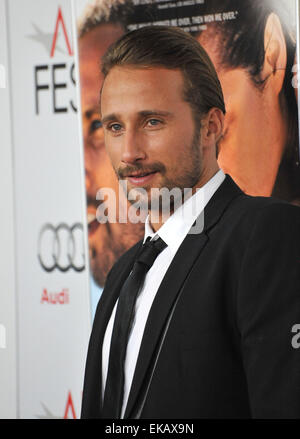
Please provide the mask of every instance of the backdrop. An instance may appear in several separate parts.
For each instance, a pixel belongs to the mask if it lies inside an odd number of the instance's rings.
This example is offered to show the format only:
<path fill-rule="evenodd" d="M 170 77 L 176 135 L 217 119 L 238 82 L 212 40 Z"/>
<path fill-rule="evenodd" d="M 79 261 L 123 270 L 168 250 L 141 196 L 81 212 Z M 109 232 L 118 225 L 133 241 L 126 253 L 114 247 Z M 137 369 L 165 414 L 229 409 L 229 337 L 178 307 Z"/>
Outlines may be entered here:
<path fill-rule="evenodd" d="M 74 0 L 76 11 L 84 146 L 91 277 L 91 294 L 92 314 L 99 298 L 108 272 L 118 257 L 142 237 L 144 232 L 142 224 L 99 224 L 96 217 L 101 202 L 97 200 L 97 191 L 104 188 L 112 188 L 117 195 L 117 206 L 126 204 L 123 194 L 118 192 L 117 180 L 105 151 L 103 132 L 99 112 L 99 93 L 103 80 L 100 70 L 101 58 L 109 46 L 124 33 L 150 24 L 178 26 L 194 36 L 207 51 L 215 65 L 223 90 L 226 108 L 224 134 L 219 146 L 218 164 L 249 195 L 274 196 L 295 204 L 300 204 L 299 130 L 298 123 L 296 37 L 297 2 L 293 0 L 92 0 Z"/>
<path fill-rule="evenodd" d="M 6 160 L 6 166 L 11 167 L 12 173 L 11 183 L 0 189 L 13 195 L 13 217 L 10 223 L 14 230 L 14 252 L 15 286 L 10 279 L 1 279 L 1 304 L 5 296 L 15 299 L 9 310 L 14 319 L 12 327 L 2 320 L 6 330 L 6 347 L 1 349 L 1 380 L 4 374 L 3 365 L 9 362 L 16 376 L 1 384 L 1 417 L 7 417 L 6 402 L 15 397 L 15 407 L 11 404 L 10 417 L 31 418 L 79 417 L 80 412 L 84 366 L 91 323 L 86 232 L 85 198 L 80 127 L 77 106 L 76 76 L 72 22 L 72 6 L 70 1 L 1 0 L 1 19 L 5 16 L 6 29 L 7 69 L 9 81 L 5 90 L 8 94 L 10 109 L 5 107 L 9 117 L 8 134 L 3 140 L 1 127 L 1 154 L 11 151 L 11 164 Z M 7 303 L 3 313 L 9 308 Z"/>

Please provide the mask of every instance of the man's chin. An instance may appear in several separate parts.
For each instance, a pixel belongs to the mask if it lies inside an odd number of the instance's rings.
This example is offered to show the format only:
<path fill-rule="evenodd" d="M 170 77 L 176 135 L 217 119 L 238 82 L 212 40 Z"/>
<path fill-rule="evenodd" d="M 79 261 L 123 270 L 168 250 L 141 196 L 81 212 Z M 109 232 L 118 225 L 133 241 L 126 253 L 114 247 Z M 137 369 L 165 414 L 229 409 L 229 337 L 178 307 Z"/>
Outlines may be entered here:
<path fill-rule="evenodd" d="M 121 255 L 125 252 L 126 248 L 119 249 L 113 247 L 113 241 L 105 240 L 101 241 L 101 248 L 93 246 L 90 246 L 90 269 L 93 277 L 95 281 L 100 287 L 104 287 L 107 276 L 112 267 Z"/>
<path fill-rule="evenodd" d="M 108 249 L 103 247 L 103 245 L 101 249 L 97 248 L 89 241 L 89 260 L 90 270 L 94 280 L 98 286 L 102 288 L 105 284 L 106 278 L 111 267 L 108 261 L 111 259 L 108 256 Z"/>
<path fill-rule="evenodd" d="M 92 275 L 93 278 L 95 282 L 99 287 L 103 288 L 105 284 L 105 282 L 108 272 L 106 274 L 103 270 L 101 266 L 94 261 L 90 261 L 90 268 Z"/>

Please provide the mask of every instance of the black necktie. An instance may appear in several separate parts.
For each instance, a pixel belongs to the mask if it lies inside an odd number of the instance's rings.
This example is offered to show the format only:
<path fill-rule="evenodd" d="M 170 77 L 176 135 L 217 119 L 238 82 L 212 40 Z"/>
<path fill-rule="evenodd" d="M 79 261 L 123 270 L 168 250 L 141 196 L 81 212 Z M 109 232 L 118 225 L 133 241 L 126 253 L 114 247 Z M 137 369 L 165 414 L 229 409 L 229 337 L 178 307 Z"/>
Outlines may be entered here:
<path fill-rule="evenodd" d="M 124 363 L 128 339 L 134 311 L 134 307 L 138 293 L 143 285 L 146 274 L 153 264 L 159 253 L 168 245 L 160 238 L 150 241 L 149 238 L 144 244 L 134 263 L 133 268 L 122 288 L 120 294 L 113 327 L 110 350 L 108 370 L 103 405 L 103 418 L 116 419 L 120 418 L 121 410 L 123 401 L 124 379 Z"/>

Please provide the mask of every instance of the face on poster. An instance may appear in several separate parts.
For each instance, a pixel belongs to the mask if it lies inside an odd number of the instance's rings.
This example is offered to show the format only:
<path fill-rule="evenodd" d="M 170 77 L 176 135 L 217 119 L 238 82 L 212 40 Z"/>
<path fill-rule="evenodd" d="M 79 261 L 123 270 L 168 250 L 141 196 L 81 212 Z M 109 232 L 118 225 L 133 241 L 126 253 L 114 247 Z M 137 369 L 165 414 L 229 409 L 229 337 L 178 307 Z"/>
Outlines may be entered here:
<path fill-rule="evenodd" d="M 139 0 L 129 1 L 77 0 L 79 62 L 84 143 L 90 257 L 92 273 L 98 285 L 103 286 L 108 271 L 119 256 L 142 237 L 144 232 L 143 224 L 122 223 L 110 224 L 99 224 L 95 214 L 99 203 L 96 198 L 97 191 L 104 187 L 112 188 L 120 199 L 117 206 L 127 202 L 123 193 L 118 191 L 118 182 L 106 152 L 99 108 L 99 94 L 103 80 L 101 73 L 101 58 L 109 46 L 125 32 L 150 24 L 159 24 L 177 26 L 192 34 L 206 50 L 214 64 L 222 86 L 226 108 L 223 136 L 219 144 L 218 161 L 220 167 L 248 194 L 258 196 L 275 196 L 295 204 L 300 204 L 300 180 L 296 70 L 296 3 L 289 0 L 242 0 L 149 1 Z"/>

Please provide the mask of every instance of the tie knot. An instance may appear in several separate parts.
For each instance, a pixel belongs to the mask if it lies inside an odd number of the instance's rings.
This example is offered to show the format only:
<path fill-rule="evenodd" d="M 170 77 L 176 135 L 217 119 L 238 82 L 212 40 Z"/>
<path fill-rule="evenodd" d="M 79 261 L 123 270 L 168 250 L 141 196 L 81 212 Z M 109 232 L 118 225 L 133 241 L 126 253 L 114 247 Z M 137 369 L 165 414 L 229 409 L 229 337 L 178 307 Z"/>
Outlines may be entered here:
<path fill-rule="evenodd" d="M 150 268 L 159 254 L 163 249 L 167 247 L 167 244 L 159 237 L 158 239 L 154 240 L 148 240 L 149 238 L 147 240 L 143 245 L 140 253 L 136 261 L 142 263 L 146 265 Z"/>

